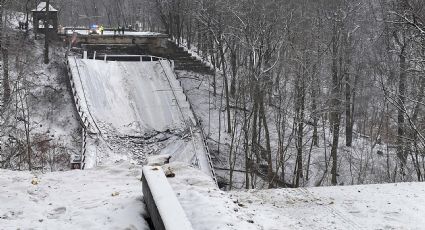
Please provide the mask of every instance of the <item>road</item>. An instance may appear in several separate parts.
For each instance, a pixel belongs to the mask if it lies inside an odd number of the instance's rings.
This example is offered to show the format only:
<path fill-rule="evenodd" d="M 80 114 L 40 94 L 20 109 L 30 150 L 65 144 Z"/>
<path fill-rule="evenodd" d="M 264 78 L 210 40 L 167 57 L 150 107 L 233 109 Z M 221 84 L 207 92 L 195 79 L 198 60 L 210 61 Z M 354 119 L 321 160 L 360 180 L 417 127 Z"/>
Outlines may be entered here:
<path fill-rule="evenodd" d="M 149 62 L 127 62 L 81 59 L 74 57 L 68 57 L 69 65 L 80 103 L 90 121 L 92 132 L 98 133 L 98 139 L 103 140 L 112 151 L 106 152 L 106 148 L 88 150 L 87 157 L 88 167 L 94 167 L 100 162 L 115 161 L 119 159 L 127 159 L 137 161 L 137 163 L 145 163 L 147 156 L 153 154 L 171 154 L 173 160 L 196 165 L 207 174 L 212 174 L 203 142 L 188 102 L 179 82 L 176 78 L 168 60 Z M 97 141 L 92 141 L 90 145 L 95 145 Z"/>

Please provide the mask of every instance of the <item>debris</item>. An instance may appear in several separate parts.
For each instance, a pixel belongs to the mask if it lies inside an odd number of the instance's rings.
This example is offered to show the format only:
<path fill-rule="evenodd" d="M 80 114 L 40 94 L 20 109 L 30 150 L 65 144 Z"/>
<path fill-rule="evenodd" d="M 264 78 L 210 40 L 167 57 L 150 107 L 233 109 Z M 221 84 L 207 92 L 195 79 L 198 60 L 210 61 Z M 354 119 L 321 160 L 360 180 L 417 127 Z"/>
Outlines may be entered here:
<path fill-rule="evenodd" d="M 173 172 L 172 171 L 170 167 L 168 167 L 165 171 L 165 176 L 168 177 L 172 177 L 170 178 L 175 177 L 175 173 Z"/>
<path fill-rule="evenodd" d="M 111 195 L 111 196 L 115 197 L 113 196 L 117 196 L 121 193 L 117 192 L 113 192 Z"/>
<path fill-rule="evenodd" d="M 39 183 L 39 179 L 37 177 L 33 177 L 35 178 L 32 178 L 31 184 L 36 185 L 40 184 Z"/>

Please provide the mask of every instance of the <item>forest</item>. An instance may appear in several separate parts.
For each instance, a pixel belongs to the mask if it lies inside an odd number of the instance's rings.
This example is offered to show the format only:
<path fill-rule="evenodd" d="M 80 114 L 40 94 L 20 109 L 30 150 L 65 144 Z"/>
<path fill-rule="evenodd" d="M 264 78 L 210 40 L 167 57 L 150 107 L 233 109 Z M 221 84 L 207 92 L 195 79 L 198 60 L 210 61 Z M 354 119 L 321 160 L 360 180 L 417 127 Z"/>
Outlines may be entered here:
<path fill-rule="evenodd" d="M 218 111 L 218 121 L 210 121 L 218 127 L 218 133 L 208 135 L 211 149 L 227 170 L 223 179 L 229 188 L 288 187 L 421 181 L 425 179 L 425 2 L 420 0 L 187 0 L 49 0 L 58 11 L 62 26 L 88 26 L 94 23 L 107 27 L 130 26 L 139 30 L 166 33 L 170 39 L 192 51 L 216 69 L 216 75 L 207 76 L 211 93 L 219 102 L 214 109 Z M 16 147 L 6 153 L 2 149 L 0 160 L 0 168 L 11 168 L 6 162 L 6 156 L 22 155 L 26 163 L 35 145 L 29 138 L 30 105 L 26 98 L 33 96 L 24 90 L 27 86 L 23 76 L 34 72 L 19 64 L 21 59 L 32 59 L 16 49 L 17 42 L 27 43 L 27 37 L 10 41 L 7 20 L 11 20 L 11 12 L 29 12 L 40 1 L 26 0 L 2 0 L 0 29 L 2 53 L 0 135 L 2 142 L 10 138 L 13 127 L 19 126 L 22 132 L 15 130 Z M 11 111 L 20 112 L 22 116 L 10 115 Z M 13 73 L 9 83 L 9 71 Z"/>

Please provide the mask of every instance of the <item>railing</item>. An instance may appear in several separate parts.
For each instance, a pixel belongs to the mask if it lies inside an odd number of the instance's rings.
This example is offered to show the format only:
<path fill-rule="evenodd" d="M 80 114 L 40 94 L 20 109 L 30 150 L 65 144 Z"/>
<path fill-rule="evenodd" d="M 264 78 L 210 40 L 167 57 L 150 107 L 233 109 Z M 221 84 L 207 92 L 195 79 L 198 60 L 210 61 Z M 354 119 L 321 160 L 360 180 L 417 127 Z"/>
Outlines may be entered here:
<path fill-rule="evenodd" d="M 112 55 L 104 54 L 103 56 L 103 60 L 106 61 L 109 59 L 107 58 L 139 58 L 139 59 L 141 62 L 146 61 L 152 62 L 153 61 L 168 60 L 168 59 L 160 57 L 148 55 Z"/>
<path fill-rule="evenodd" d="M 188 99 L 187 95 L 184 93 L 185 98 L 189 105 L 189 108 L 192 113 L 195 120 L 195 127 L 200 129 L 201 136 L 203 148 L 206 155 L 212 178 L 217 185 L 217 180 L 216 176 L 212 162 L 209 149 L 206 142 L 202 127 L 199 122 L 194 112 L 191 104 Z M 198 167 L 199 167 L 199 157 L 197 156 L 196 145 L 194 142 L 194 138 L 196 138 L 195 133 L 193 130 L 193 126 L 194 125 L 188 124 L 185 119 L 185 123 L 189 130 L 191 134 L 192 139 L 192 143 L 195 153 L 194 158 L 195 156 L 195 162 Z M 162 68 L 169 84 L 177 104 L 179 110 L 181 114 L 183 119 L 184 119 L 184 114 L 181 107 L 174 89 L 164 67 L 160 61 L 160 63 Z M 181 83 L 179 80 L 179 82 L 181 88 Z M 181 92 L 184 92 L 183 88 Z"/>
<path fill-rule="evenodd" d="M 137 60 L 141 62 L 150 62 L 155 61 L 168 60 L 168 59 L 161 57 L 150 55 L 115 55 L 103 53 L 100 53 L 100 54 L 95 51 L 94 51 L 92 59 L 108 61 L 108 59 L 130 59 Z M 84 51 L 83 55 L 83 59 L 88 59 L 88 56 L 87 51 Z"/>
<path fill-rule="evenodd" d="M 205 136 L 204 130 L 202 125 L 198 117 L 193 109 L 193 108 L 192 104 L 190 100 L 187 96 L 185 91 L 183 90 L 186 100 L 188 103 L 191 111 L 192 111 L 196 124 L 196 125 L 200 130 L 201 136 L 203 141 L 203 145 L 205 150 L 207 154 L 208 162 L 212 170 L 212 173 L 214 177 L 215 182 L 217 183 L 217 179 L 216 176 L 212 162 L 212 160 L 206 137 Z M 180 83 L 181 85 L 181 82 Z"/>
<path fill-rule="evenodd" d="M 83 110 L 81 106 L 81 100 L 78 96 L 77 89 L 76 91 L 74 79 L 69 62 L 69 59 L 67 59 L 68 73 L 70 84 L 74 102 L 80 119 L 80 123 L 82 127 L 82 142 L 81 151 L 80 155 L 76 155 L 72 156 L 71 163 L 71 167 L 74 169 L 81 168 L 79 169 L 84 169 L 85 167 L 85 162 L 87 147 L 87 141 L 88 129 L 89 129 L 91 125 L 89 121 L 87 116 Z"/>
<path fill-rule="evenodd" d="M 168 39 L 168 40 L 176 45 L 176 46 L 181 48 L 197 60 L 201 62 L 204 65 L 209 68 L 213 71 L 218 72 L 216 71 L 221 72 L 219 69 L 215 69 L 213 64 L 210 62 L 208 60 L 205 56 L 191 50 L 181 42 L 179 43 L 176 37 L 172 39 Z"/>

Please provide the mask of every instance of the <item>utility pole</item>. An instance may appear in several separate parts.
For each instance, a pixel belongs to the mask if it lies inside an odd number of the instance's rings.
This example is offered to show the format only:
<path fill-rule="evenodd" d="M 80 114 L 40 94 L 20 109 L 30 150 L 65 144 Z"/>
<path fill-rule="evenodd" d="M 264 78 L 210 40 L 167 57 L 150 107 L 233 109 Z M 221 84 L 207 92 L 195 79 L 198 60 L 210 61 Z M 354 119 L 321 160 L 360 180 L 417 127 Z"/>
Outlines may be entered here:
<path fill-rule="evenodd" d="M 44 63 L 47 64 L 49 63 L 49 27 L 49 11 L 50 3 L 49 5 L 50 0 L 47 0 L 46 3 L 46 13 L 44 22 L 45 40 L 44 60 Z"/>

